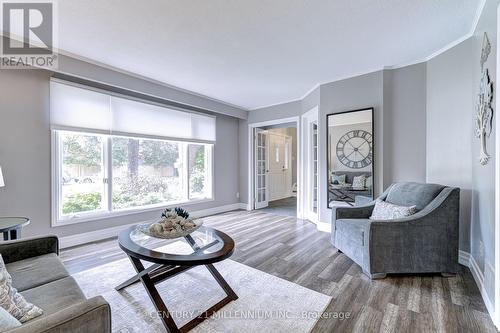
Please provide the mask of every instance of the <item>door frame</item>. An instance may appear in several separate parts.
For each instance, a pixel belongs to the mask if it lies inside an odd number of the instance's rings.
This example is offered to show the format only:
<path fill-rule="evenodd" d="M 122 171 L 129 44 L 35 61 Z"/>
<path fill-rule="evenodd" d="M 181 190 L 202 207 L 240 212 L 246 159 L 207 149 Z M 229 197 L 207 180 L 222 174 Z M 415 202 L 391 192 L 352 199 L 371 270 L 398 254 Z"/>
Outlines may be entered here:
<path fill-rule="evenodd" d="M 321 201 L 320 200 L 320 164 L 319 160 L 320 148 L 320 137 L 319 114 L 319 109 L 317 106 L 304 113 L 301 118 L 302 122 L 302 129 L 301 134 L 303 157 L 302 163 L 300 169 L 302 175 L 303 200 L 301 203 L 302 218 L 307 219 L 316 224 L 318 224 L 320 220 L 319 218 Z M 312 212 L 310 205 L 313 193 L 309 191 L 313 176 L 309 171 L 312 170 L 312 161 L 310 157 L 312 152 L 311 131 L 313 122 L 317 124 L 317 160 L 317 209 L 316 213 Z"/>
<path fill-rule="evenodd" d="M 255 210 L 255 183 L 254 179 L 255 171 L 255 158 L 254 153 L 255 149 L 254 144 L 255 140 L 254 136 L 255 128 L 284 124 L 285 123 L 295 123 L 297 131 L 297 159 L 296 163 L 297 171 L 297 217 L 301 218 L 302 214 L 301 205 L 298 203 L 302 202 L 302 176 L 300 170 L 302 163 L 302 151 L 301 146 L 302 142 L 300 132 L 301 134 L 300 116 L 290 117 L 260 122 L 250 123 L 248 125 L 248 202 L 249 200 L 247 210 Z"/>

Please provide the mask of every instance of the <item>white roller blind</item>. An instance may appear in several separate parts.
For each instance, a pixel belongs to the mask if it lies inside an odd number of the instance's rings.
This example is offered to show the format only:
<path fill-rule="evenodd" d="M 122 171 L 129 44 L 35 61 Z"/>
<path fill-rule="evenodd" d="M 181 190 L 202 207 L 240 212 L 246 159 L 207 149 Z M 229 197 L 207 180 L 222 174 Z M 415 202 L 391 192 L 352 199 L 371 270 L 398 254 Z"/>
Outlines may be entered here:
<path fill-rule="evenodd" d="M 209 141 L 216 141 L 216 121 L 215 117 L 191 112 L 175 110 L 164 107 L 101 92 L 91 90 L 63 83 L 57 80 L 51 80 L 51 125 L 57 127 L 87 129 L 112 133 L 138 135 L 153 137 L 187 139 Z"/>
<path fill-rule="evenodd" d="M 105 94 L 51 81 L 50 84 L 50 120 L 52 126 L 69 127 L 106 131 L 110 131 L 111 123 L 110 96 Z"/>
<path fill-rule="evenodd" d="M 216 119 L 213 117 L 208 117 L 203 115 L 191 113 L 191 132 L 193 137 L 204 137 L 208 140 L 215 141 L 216 137 Z"/>
<path fill-rule="evenodd" d="M 120 98 L 111 97 L 111 108 L 113 111 L 113 118 L 112 125 L 113 131 L 120 132 L 141 134 L 159 136 L 169 137 L 192 138 L 191 133 L 190 113 L 171 110 L 153 105 Z"/>

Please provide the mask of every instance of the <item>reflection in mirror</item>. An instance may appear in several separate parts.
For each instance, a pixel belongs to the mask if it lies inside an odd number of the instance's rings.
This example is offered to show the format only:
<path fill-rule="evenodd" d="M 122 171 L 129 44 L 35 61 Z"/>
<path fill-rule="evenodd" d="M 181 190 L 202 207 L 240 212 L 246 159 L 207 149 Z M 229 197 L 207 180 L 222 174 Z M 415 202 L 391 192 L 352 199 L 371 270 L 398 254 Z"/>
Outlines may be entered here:
<path fill-rule="evenodd" d="M 328 128 L 327 135 L 328 157 L 327 155 L 328 167 L 328 208 L 332 207 L 362 205 L 373 200 L 373 188 L 374 180 L 373 163 L 374 159 L 373 148 L 373 108 L 365 109 L 327 115 Z"/>

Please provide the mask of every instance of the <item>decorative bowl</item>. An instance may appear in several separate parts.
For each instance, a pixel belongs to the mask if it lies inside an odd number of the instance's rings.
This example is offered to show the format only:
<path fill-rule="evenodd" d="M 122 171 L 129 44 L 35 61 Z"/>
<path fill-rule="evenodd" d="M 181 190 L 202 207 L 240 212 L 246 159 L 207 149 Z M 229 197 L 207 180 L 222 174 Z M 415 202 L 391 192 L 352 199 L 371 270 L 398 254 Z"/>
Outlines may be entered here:
<path fill-rule="evenodd" d="M 182 228 L 179 224 L 177 227 L 166 230 L 162 232 L 155 231 L 155 229 L 150 227 L 155 224 L 159 224 L 161 221 L 147 224 L 143 224 L 138 226 L 138 230 L 150 237 L 165 239 L 174 239 L 184 237 L 190 234 L 198 229 L 203 225 L 203 221 L 200 219 L 195 220 L 188 220 L 194 224 L 193 228 L 186 229 Z"/>

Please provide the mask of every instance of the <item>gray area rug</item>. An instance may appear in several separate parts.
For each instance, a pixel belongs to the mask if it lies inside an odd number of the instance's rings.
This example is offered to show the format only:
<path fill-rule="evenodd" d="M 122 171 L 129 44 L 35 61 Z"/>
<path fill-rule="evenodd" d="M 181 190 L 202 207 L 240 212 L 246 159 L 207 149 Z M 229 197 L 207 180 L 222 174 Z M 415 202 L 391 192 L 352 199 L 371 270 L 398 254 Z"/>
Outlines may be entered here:
<path fill-rule="evenodd" d="M 240 298 L 228 304 L 213 316 L 195 328 L 190 332 L 310 332 L 318 318 L 330 302 L 330 297 L 231 260 L 226 260 L 215 265 Z M 81 272 L 74 275 L 87 297 L 102 295 L 111 304 L 113 332 L 125 333 L 132 332 L 166 332 L 161 320 L 141 283 L 137 283 L 119 292 L 113 288 L 136 273 L 128 259 L 124 259 Z M 225 293 L 218 285 L 205 267 L 200 266 L 161 283 L 157 287 L 173 317 L 179 327 L 225 297 Z"/>

